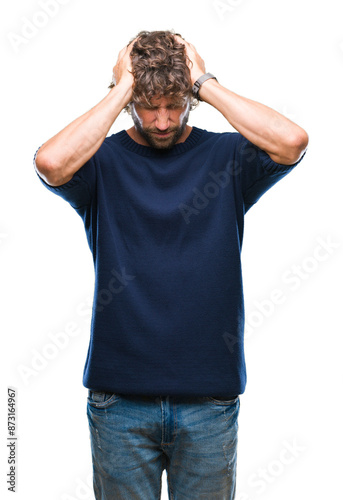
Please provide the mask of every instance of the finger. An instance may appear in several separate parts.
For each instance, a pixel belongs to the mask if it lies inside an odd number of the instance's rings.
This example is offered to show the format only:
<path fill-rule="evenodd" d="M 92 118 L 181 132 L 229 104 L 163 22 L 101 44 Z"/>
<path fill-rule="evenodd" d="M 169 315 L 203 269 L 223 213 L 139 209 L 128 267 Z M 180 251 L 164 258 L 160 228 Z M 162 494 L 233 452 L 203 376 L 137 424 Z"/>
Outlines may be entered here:
<path fill-rule="evenodd" d="M 139 38 L 136 38 L 130 42 L 126 46 L 122 48 L 120 52 L 119 51 L 118 59 L 122 57 L 126 52 L 131 50 L 133 46 L 133 45 L 137 40 Z"/>
<path fill-rule="evenodd" d="M 194 45 L 190 43 L 189 46 L 189 47 L 195 54 L 197 52 L 195 46 Z"/>
<path fill-rule="evenodd" d="M 137 37 L 129 43 L 126 48 L 130 53 L 132 49 L 134 44 L 136 43 L 139 38 L 140 37 Z"/>
<path fill-rule="evenodd" d="M 179 35 L 174 35 L 174 38 L 180 43 L 186 46 L 187 49 L 187 45 L 189 45 L 187 41 Z"/>
<path fill-rule="evenodd" d="M 118 54 L 117 62 L 118 61 L 121 59 L 122 59 L 123 56 L 126 51 L 126 47 L 123 48 L 123 50 L 122 48 Z"/>

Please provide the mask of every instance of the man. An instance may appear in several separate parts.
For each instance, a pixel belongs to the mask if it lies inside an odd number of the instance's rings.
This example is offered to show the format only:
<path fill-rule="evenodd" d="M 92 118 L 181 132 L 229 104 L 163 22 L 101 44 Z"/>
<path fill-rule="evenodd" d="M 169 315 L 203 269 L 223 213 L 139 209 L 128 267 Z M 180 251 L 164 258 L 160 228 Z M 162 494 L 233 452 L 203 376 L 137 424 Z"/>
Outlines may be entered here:
<path fill-rule="evenodd" d="M 95 498 L 100 499 L 155 499 L 161 496 L 161 472 L 166 468 L 169 496 L 173 499 L 234 499 L 236 484 L 237 424 L 240 401 L 246 382 L 243 342 L 244 310 L 240 255 L 242 243 L 244 215 L 261 195 L 296 166 L 305 154 L 309 138 L 304 130 L 272 109 L 231 92 L 206 71 L 204 63 L 192 45 L 172 31 L 141 32 L 119 54 L 113 73 L 113 84 L 107 96 L 97 105 L 42 145 L 35 156 L 37 174 L 46 187 L 69 202 L 83 220 L 95 267 L 95 284 L 90 343 L 82 382 L 88 389 L 87 411 L 91 439 Z M 237 132 L 213 133 L 187 124 L 189 113 L 199 100 L 207 102 L 223 114 Z M 107 137 L 109 129 L 123 108 L 131 114 L 134 126 Z"/>

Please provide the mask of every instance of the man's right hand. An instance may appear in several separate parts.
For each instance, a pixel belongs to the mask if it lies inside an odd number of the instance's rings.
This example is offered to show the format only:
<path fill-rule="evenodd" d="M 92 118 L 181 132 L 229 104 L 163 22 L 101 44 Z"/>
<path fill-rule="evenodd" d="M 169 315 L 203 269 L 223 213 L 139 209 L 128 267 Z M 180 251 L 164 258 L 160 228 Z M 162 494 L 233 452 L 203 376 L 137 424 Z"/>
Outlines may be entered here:
<path fill-rule="evenodd" d="M 69 181 L 73 176 L 97 151 L 105 139 L 110 128 L 119 114 L 131 100 L 132 96 L 134 79 L 132 73 L 130 53 L 136 38 L 131 43 L 120 51 L 113 72 L 116 79 L 116 86 L 95 106 L 72 122 L 42 145 L 37 153 L 35 160 L 36 168 L 42 178 L 49 184 L 53 186 L 59 186 Z"/>
<path fill-rule="evenodd" d="M 123 48 L 119 53 L 117 61 L 113 69 L 113 75 L 116 82 L 116 86 L 120 85 L 132 89 L 134 81 L 132 73 L 132 66 L 131 55 L 130 55 L 133 45 L 137 39 L 134 39 L 131 43 Z"/>

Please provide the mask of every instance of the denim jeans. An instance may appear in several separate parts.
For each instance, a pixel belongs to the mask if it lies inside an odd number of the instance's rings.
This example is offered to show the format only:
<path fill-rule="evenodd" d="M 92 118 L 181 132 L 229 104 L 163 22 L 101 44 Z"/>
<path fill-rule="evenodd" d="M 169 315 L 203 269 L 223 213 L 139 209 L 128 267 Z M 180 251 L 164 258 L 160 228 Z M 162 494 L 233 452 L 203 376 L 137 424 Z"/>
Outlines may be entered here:
<path fill-rule="evenodd" d="M 89 425 L 93 467 L 93 486 L 96 500 L 157 500 L 161 498 L 162 472 L 166 469 L 169 499 L 176 500 L 233 500 L 235 496 L 236 482 L 237 438 L 240 401 L 239 396 L 227 400 L 213 397 L 145 396 L 131 396 L 88 390 L 87 413 Z"/>

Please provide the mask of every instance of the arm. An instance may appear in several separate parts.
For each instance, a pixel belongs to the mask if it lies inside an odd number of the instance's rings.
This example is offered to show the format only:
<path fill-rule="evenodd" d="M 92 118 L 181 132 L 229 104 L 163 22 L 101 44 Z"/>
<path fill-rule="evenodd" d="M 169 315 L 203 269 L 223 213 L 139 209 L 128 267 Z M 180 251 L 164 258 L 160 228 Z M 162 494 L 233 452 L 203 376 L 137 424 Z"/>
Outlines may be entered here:
<path fill-rule="evenodd" d="M 131 65 L 130 52 L 134 41 L 119 53 L 118 59 L 113 71 L 117 85 L 111 89 L 107 96 L 94 107 L 71 123 L 41 146 L 37 154 L 35 162 L 37 171 L 46 182 L 53 186 L 58 186 L 68 182 L 79 169 L 93 156 L 100 147 L 113 123 L 121 111 L 131 101 L 133 78 L 131 72 Z"/>
<path fill-rule="evenodd" d="M 202 100 L 213 106 L 222 113 L 232 126 L 248 140 L 266 152 L 274 162 L 291 166 L 298 161 L 308 146 L 308 135 L 302 128 L 276 111 L 260 103 L 238 95 L 222 86 L 215 79 L 208 79 L 201 87 L 199 93 Z M 180 39 L 185 44 L 187 55 L 191 62 L 190 67 L 192 85 L 202 74 L 206 73 L 204 62 L 196 51 L 192 44 Z"/>

